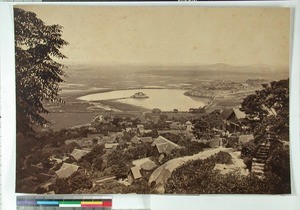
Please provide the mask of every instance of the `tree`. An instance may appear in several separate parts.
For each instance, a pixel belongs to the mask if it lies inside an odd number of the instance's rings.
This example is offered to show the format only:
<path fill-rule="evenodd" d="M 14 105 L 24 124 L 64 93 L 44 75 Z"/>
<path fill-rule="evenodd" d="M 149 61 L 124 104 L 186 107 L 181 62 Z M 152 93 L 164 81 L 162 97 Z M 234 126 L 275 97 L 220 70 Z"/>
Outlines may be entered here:
<path fill-rule="evenodd" d="M 276 180 L 276 184 L 274 184 L 274 192 L 286 193 L 290 193 L 290 169 L 289 148 L 285 148 L 283 140 L 288 140 L 289 134 L 289 81 L 287 78 L 286 80 L 274 81 L 269 85 L 264 86 L 262 90 L 258 91 L 254 94 L 248 96 L 242 103 L 242 109 L 250 119 L 254 119 L 252 122 L 252 126 L 254 130 L 255 142 L 259 147 L 259 142 L 270 139 L 271 146 L 268 159 L 266 163 L 266 172 L 272 174 L 270 180 Z M 246 154 L 248 152 L 243 147 L 242 153 Z M 252 150 L 251 154 L 255 154 L 255 150 Z"/>
<path fill-rule="evenodd" d="M 214 111 L 206 115 L 204 115 L 193 121 L 194 126 L 193 131 L 193 133 L 198 137 L 196 138 L 200 138 L 204 137 L 208 139 L 211 139 L 214 134 L 214 128 L 219 128 L 222 124 L 223 123 L 220 111 Z"/>
<path fill-rule="evenodd" d="M 256 91 L 256 93 L 250 95 L 243 100 L 241 110 L 245 112 L 248 118 L 253 120 L 252 126 L 254 130 L 257 135 L 264 135 L 266 130 L 274 133 L 278 135 L 283 135 L 289 132 L 289 81 L 287 78 L 286 80 L 274 81 L 269 84 L 271 85 L 264 86 L 263 90 Z"/>
<path fill-rule="evenodd" d="M 100 158 L 101 158 L 101 156 L 105 154 L 104 145 L 102 144 L 100 145 L 96 145 L 91 151 L 91 152 L 80 158 L 79 162 L 82 162 L 87 161 L 91 166 L 95 161 L 95 159 Z"/>
<path fill-rule="evenodd" d="M 67 58 L 60 51 L 60 49 L 69 43 L 62 39 L 62 26 L 58 25 L 47 25 L 32 12 L 27 11 L 18 8 L 14 8 L 15 37 L 16 87 L 16 105 L 17 127 L 17 132 L 20 132 L 26 135 L 30 134 L 34 134 L 34 130 L 32 129 L 31 125 L 35 124 L 40 125 L 47 123 L 47 120 L 40 115 L 48 113 L 43 104 L 44 101 L 55 102 L 62 102 L 62 99 L 58 96 L 59 88 L 59 83 L 63 82 L 63 78 L 67 74 L 62 70 L 66 67 L 55 60 Z"/>
<path fill-rule="evenodd" d="M 267 162 L 266 167 L 266 171 L 270 172 L 274 174 L 280 178 L 280 180 L 282 188 L 289 189 L 290 185 L 290 161 L 289 148 L 279 147 L 275 149 L 274 149 Z"/>

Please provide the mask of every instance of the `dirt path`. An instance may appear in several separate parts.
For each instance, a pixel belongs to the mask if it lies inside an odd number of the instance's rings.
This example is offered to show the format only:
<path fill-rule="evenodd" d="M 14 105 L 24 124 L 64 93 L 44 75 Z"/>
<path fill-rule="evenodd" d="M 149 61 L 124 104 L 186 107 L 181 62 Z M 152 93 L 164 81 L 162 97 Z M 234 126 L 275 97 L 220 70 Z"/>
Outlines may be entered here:
<path fill-rule="evenodd" d="M 212 149 L 200 152 L 197 154 L 190 156 L 186 156 L 178 158 L 173 159 L 167 162 L 156 169 L 151 175 L 149 179 L 149 184 L 153 185 L 154 183 L 156 189 L 158 193 L 163 193 L 164 191 L 164 186 L 166 182 L 171 175 L 174 170 L 187 162 L 192 160 L 205 159 L 221 151 L 229 152 L 233 152 L 231 148 L 226 148 L 221 147 Z"/>

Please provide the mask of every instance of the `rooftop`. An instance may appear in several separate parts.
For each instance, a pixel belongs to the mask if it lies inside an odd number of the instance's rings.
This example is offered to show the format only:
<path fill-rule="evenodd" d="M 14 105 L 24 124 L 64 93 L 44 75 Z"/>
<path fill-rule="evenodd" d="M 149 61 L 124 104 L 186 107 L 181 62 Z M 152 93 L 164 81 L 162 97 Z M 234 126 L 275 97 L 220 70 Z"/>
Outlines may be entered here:
<path fill-rule="evenodd" d="M 142 177 L 141 173 L 140 172 L 140 167 L 138 166 L 134 166 L 136 167 L 132 167 L 131 170 L 132 174 L 134 179 L 138 179 Z"/>
<path fill-rule="evenodd" d="M 91 151 L 76 149 L 75 148 L 71 154 L 72 157 L 74 157 L 74 159 L 78 160 L 82 157 L 89 153 Z"/>
<path fill-rule="evenodd" d="M 159 137 L 155 139 L 151 146 L 156 146 L 158 150 L 159 153 L 162 153 L 169 154 L 173 149 L 180 148 L 180 146 L 163 137 L 164 136 L 159 136 Z"/>
<path fill-rule="evenodd" d="M 60 169 L 55 172 L 58 177 L 61 178 L 67 178 L 77 171 L 79 167 L 79 166 L 73 164 L 63 163 L 63 164 Z"/>

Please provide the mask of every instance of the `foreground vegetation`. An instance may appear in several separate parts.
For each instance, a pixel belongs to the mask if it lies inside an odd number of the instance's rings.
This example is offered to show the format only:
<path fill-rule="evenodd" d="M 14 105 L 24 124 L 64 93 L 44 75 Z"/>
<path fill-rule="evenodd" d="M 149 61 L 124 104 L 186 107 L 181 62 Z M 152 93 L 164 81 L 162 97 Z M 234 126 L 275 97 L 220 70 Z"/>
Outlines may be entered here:
<path fill-rule="evenodd" d="M 278 172 L 283 170 L 287 173 L 286 166 L 287 162 L 277 165 L 277 168 L 270 168 L 263 179 L 259 177 L 254 173 L 252 173 L 247 176 L 241 175 L 238 171 L 221 174 L 218 170 L 213 170 L 216 164 L 231 164 L 231 156 L 227 153 L 221 152 L 212 157 L 204 160 L 197 160 L 189 162 L 180 167 L 173 172 L 166 185 L 166 193 L 175 194 L 286 194 L 290 193 L 290 185 L 289 174 L 279 174 Z M 272 165 L 277 164 L 272 161 Z"/>

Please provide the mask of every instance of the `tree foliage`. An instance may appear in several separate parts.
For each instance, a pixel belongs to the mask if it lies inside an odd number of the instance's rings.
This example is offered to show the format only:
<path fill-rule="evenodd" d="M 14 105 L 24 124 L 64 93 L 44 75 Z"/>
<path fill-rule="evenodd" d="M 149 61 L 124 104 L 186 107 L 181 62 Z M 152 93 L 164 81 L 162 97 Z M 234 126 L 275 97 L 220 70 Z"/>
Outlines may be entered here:
<path fill-rule="evenodd" d="M 96 145 L 91 151 L 91 152 L 80 158 L 79 162 L 83 162 L 85 161 L 91 165 L 97 161 L 96 159 L 99 158 L 101 158 L 102 155 L 105 154 L 104 145 L 103 144 L 99 145 Z"/>
<path fill-rule="evenodd" d="M 16 104 L 17 126 L 17 131 L 26 134 L 33 134 L 32 124 L 42 125 L 48 122 L 41 114 L 47 114 L 48 112 L 43 105 L 43 101 L 56 102 L 62 102 L 62 101 L 58 94 L 59 90 L 59 83 L 63 82 L 63 78 L 65 74 L 63 70 L 65 66 L 55 61 L 58 59 L 64 59 L 67 57 L 59 51 L 62 47 L 68 44 L 62 37 L 62 26 L 58 25 L 47 25 L 32 12 L 27 11 L 14 7 L 15 40 L 16 82 Z"/>
<path fill-rule="evenodd" d="M 254 135 L 259 137 L 264 137 L 266 134 L 266 132 L 271 132 L 282 136 L 287 136 L 289 129 L 289 81 L 287 78 L 286 80 L 274 81 L 270 83 L 270 85 L 264 87 L 262 90 L 256 91 L 256 93 L 250 95 L 243 100 L 241 109 L 245 112 L 248 118 L 253 120 L 252 127 L 254 130 Z"/>
<path fill-rule="evenodd" d="M 290 185 L 290 164 L 289 149 L 287 148 L 279 147 L 275 149 L 274 149 L 271 154 L 266 164 L 266 170 L 272 173 L 277 175 L 280 180 L 281 184 L 282 182 L 282 187 L 284 188 Z"/>
<path fill-rule="evenodd" d="M 221 111 L 214 111 L 206 115 L 204 115 L 193 121 L 194 127 L 193 132 L 199 139 L 202 138 L 211 139 L 214 133 L 214 128 L 219 128 L 222 124 L 222 118 L 220 112 Z"/>

